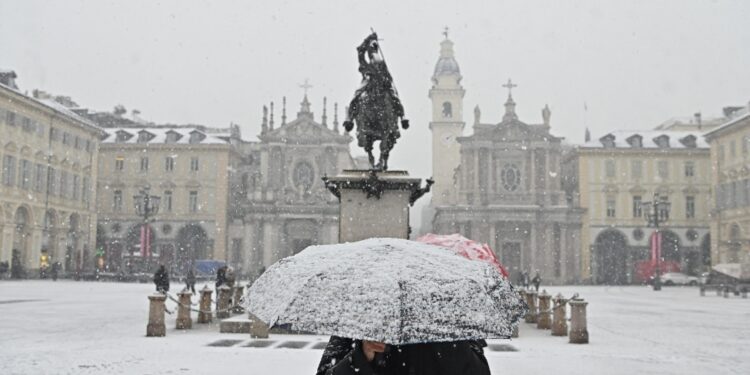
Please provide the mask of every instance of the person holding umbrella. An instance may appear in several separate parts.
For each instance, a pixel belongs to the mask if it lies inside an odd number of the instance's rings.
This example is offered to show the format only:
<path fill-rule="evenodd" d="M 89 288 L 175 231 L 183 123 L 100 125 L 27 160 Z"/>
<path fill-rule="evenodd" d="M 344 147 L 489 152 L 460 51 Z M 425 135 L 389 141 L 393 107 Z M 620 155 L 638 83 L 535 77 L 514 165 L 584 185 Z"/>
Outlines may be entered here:
<path fill-rule="evenodd" d="M 408 240 L 388 238 L 374 238 L 362 241 L 333 245 L 312 246 L 271 266 L 248 290 L 244 304 L 245 309 L 270 327 L 289 324 L 292 329 L 332 336 L 318 370 L 318 374 L 332 375 L 363 374 L 490 374 L 483 352 L 484 338 L 510 338 L 513 328 L 526 311 L 526 305 L 496 265 L 487 260 L 472 259 L 447 248 Z"/>
<path fill-rule="evenodd" d="M 354 340 L 333 336 L 330 340 L 317 371 L 317 375 L 374 375 L 378 374 L 411 375 L 455 375 L 464 374 L 481 375 L 490 374 L 489 366 L 483 352 L 484 340 L 473 340 L 450 342 L 415 344 L 398 346 L 393 346 L 378 342 L 363 340 Z"/>

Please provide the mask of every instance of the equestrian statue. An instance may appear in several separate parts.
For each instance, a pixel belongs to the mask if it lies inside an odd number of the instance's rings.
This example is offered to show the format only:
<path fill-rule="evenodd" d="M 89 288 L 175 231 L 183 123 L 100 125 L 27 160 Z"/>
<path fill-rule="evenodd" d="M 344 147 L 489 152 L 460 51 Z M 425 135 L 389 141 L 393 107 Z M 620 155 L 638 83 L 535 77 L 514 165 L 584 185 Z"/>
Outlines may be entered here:
<path fill-rule="evenodd" d="M 368 155 L 370 165 L 373 170 L 387 170 L 389 154 L 400 135 L 398 126 L 399 118 L 403 129 L 408 129 L 409 121 L 404 118 L 404 110 L 393 83 L 392 77 L 388 69 L 378 42 L 377 34 L 373 32 L 357 48 L 359 64 L 359 71 L 362 76 L 361 87 L 357 89 L 348 109 L 347 119 L 343 124 L 346 131 L 352 131 L 356 122 L 358 145 L 364 148 Z M 376 165 L 373 153 L 373 143 L 379 140 L 380 154 L 379 160 Z"/>

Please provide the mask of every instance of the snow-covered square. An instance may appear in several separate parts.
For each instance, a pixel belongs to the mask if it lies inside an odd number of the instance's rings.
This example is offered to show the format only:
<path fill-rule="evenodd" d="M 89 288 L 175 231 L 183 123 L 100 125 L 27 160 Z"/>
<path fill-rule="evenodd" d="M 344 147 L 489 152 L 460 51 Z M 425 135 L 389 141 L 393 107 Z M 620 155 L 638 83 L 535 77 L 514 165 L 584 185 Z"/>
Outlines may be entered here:
<path fill-rule="evenodd" d="M 148 314 L 147 296 L 153 292 L 153 285 L 147 284 L 60 281 L 2 281 L 0 285 L 0 374 L 242 374 L 265 373 L 288 374 L 313 374 L 322 354 L 321 347 L 328 337 L 300 335 L 273 335 L 267 340 L 252 340 L 247 334 L 221 334 L 216 324 L 204 325 L 194 324 L 194 330 L 175 331 L 175 315 L 167 315 L 167 336 L 160 338 L 145 337 Z M 549 331 L 541 331 L 529 324 L 521 323 L 520 338 L 511 340 L 491 340 L 486 352 L 493 374 L 599 374 L 750 374 L 750 360 L 746 351 L 750 329 L 747 322 L 750 317 L 750 300 L 737 297 L 723 298 L 710 293 L 700 298 L 697 288 L 665 288 L 659 293 L 645 287 L 568 286 L 546 288 L 552 295 L 560 292 L 567 296 L 577 292 L 588 301 L 588 325 L 590 345 L 569 344 L 566 337 L 552 337 Z M 492 348 L 509 347 L 518 351 L 496 351 Z M 167 309 L 174 310 L 176 305 L 168 300 Z"/>

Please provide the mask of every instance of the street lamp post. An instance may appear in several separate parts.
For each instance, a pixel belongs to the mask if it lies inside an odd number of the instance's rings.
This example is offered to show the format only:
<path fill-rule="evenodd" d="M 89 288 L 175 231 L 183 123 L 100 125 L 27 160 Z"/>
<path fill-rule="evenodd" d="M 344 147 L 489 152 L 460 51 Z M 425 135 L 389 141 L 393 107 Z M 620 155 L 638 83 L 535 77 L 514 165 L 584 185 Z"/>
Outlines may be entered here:
<path fill-rule="evenodd" d="M 643 202 L 646 214 L 645 216 L 649 227 L 654 227 L 655 231 L 651 238 L 652 259 L 655 269 L 655 275 L 653 283 L 653 290 L 657 291 L 661 290 L 661 260 L 662 236 L 660 230 L 660 225 L 668 219 L 668 214 L 671 204 L 665 197 L 660 197 L 655 193 L 651 202 Z M 663 217 L 659 214 L 664 212 Z"/>
<path fill-rule="evenodd" d="M 144 259 L 148 259 L 150 265 L 152 257 L 150 240 L 151 236 L 151 231 L 150 224 L 153 220 L 153 216 L 158 213 L 160 201 L 160 196 L 149 195 L 149 187 L 145 187 L 138 193 L 140 194 L 134 196 L 134 201 L 136 213 L 144 219 L 141 227 L 140 246 L 141 255 Z"/>

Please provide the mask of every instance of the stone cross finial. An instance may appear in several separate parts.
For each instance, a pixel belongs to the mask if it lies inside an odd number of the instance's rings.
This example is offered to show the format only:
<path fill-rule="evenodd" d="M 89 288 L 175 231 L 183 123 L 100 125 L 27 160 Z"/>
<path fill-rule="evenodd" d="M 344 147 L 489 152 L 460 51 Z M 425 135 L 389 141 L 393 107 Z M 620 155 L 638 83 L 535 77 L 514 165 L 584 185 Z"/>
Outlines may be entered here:
<path fill-rule="evenodd" d="M 308 90 L 309 89 L 313 87 L 310 83 L 309 85 L 309 80 L 307 79 L 305 79 L 304 83 L 300 84 L 299 83 L 299 87 L 304 89 L 304 95 L 307 96 Z"/>
<path fill-rule="evenodd" d="M 449 29 L 446 25 L 444 28 L 443 34 L 445 37 L 445 39 L 448 39 Z"/>
<path fill-rule="evenodd" d="M 513 96 L 512 95 L 512 89 L 518 86 L 517 84 L 513 84 L 510 78 L 509 78 L 506 84 L 503 84 L 502 87 L 504 87 L 508 89 L 509 97 Z"/>

